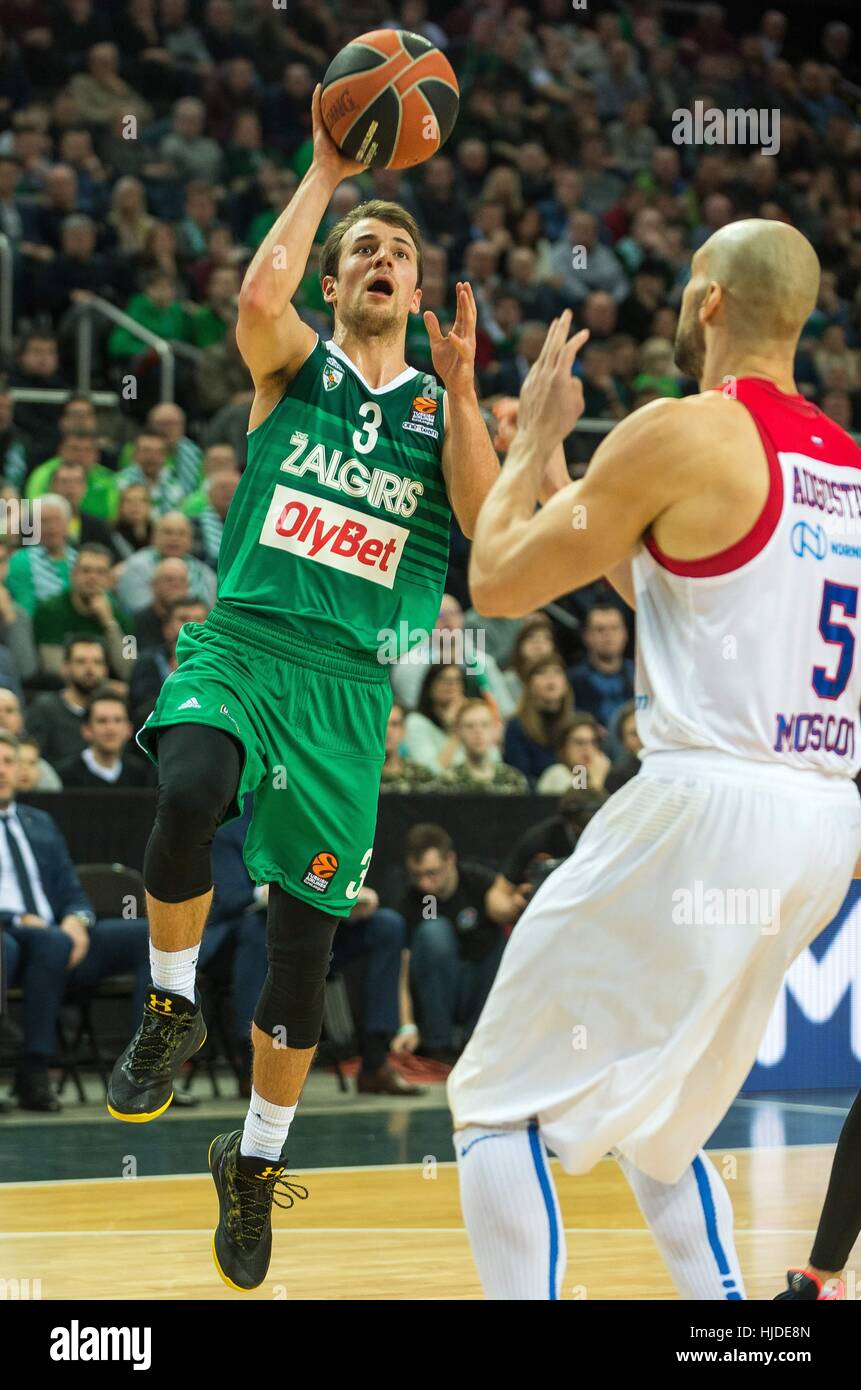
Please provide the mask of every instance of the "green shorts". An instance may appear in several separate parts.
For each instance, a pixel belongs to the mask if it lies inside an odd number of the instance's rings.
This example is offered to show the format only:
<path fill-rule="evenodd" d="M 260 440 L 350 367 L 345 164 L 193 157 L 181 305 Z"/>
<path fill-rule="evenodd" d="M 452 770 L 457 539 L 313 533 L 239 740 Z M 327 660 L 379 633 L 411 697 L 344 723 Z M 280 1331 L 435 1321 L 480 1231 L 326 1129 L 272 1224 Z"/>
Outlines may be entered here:
<path fill-rule="evenodd" d="M 376 824 L 380 776 L 385 754 L 385 731 L 392 698 L 387 667 L 371 654 L 318 644 L 309 632 L 307 641 L 264 620 L 250 618 L 218 603 L 203 624 L 185 623 L 177 643 L 178 668 L 164 682 L 157 704 L 136 738 L 142 749 L 157 763 L 155 731 L 175 724 L 198 723 L 223 730 L 237 738 L 245 751 L 236 802 L 224 822 L 239 816 L 246 793 L 253 792 L 253 816 L 244 847 L 245 866 L 256 883 L 278 883 L 285 891 L 340 917 L 353 907 L 370 862 Z"/>

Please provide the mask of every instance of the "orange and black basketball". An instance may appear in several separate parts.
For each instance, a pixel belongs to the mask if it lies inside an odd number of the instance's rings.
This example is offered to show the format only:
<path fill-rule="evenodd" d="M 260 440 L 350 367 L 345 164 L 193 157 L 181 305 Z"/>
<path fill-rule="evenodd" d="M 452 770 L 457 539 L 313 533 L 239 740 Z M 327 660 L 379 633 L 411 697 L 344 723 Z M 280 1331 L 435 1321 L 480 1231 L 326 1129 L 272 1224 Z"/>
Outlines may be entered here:
<path fill-rule="evenodd" d="M 324 123 L 343 154 L 366 165 L 400 169 L 420 164 L 437 152 L 451 134 L 459 108 L 459 85 L 446 55 L 422 36 L 410 32 L 385 29 L 362 34 L 342 49 L 328 67 L 322 85 L 321 106 Z"/>
<path fill-rule="evenodd" d="M 337 856 L 330 852 L 322 852 L 315 855 L 311 865 L 311 872 L 323 879 L 331 879 L 337 871 L 339 862 Z"/>

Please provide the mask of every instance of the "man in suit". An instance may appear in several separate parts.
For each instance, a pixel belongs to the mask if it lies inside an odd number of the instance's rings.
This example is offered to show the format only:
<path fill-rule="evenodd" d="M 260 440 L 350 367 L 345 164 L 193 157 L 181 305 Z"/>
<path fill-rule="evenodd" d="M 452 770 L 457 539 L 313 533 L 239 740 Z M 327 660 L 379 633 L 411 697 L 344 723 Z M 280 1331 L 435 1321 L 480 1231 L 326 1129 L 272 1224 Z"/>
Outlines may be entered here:
<path fill-rule="evenodd" d="M 108 976 L 132 973 L 135 977 L 132 1018 L 140 1016 L 149 975 L 147 923 L 139 918 L 97 920 L 78 880 L 63 837 L 50 814 L 15 802 L 18 766 L 18 741 L 13 735 L 0 730 L 0 921 L 5 982 L 9 986 L 20 985 L 24 991 L 23 1040 L 15 1087 L 20 1108 L 54 1112 L 61 1108 L 48 1079 L 48 1064 L 56 1046 L 56 1023 L 66 986 L 90 988 Z"/>

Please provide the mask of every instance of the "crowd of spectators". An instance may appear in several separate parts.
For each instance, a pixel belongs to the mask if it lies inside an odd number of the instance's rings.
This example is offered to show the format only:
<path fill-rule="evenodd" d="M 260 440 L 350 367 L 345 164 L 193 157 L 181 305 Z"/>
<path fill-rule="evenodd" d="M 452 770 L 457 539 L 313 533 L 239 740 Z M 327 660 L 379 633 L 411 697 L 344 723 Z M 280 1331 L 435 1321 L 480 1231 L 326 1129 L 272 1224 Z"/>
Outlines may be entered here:
<path fill-rule="evenodd" d="M 691 254 L 714 230 L 743 215 L 788 219 L 811 239 L 823 264 L 822 290 L 796 356 L 797 388 L 846 428 L 861 429 L 861 69 L 852 29 L 838 20 L 800 29 L 778 10 L 731 16 L 719 5 L 666 6 L 651 0 L 576 9 L 566 0 L 430 3 L 425 0 L 295 0 L 286 8 L 265 0 L 0 0 L 0 229 L 12 255 L 14 344 L 0 389 L 0 496 L 8 523 L 0 539 L 0 726 L 17 742 L 19 791 L 152 786 L 154 774 L 132 740 L 173 668 L 181 624 L 202 621 L 214 602 L 222 525 L 245 464 L 251 380 L 235 344 L 237 296 L 244 268 L 311 163 L 310 95 L 334 54 L 355 34 L 387 24 L 421 32 L 447 52 L 462 88 L 458 126 L 442 153 L 412 171 L 371 170 L 340 185 L 322 222 L 295 301 L 302 318 L 328 339 L 332 325 L 319 288 L 319 251 L 333 222 L 367 198 L 395 199 L 416 217 L 424 239 L 423 307 L 451 322 L 456 279 L 470 280 L 478 307 L 476 381 L 487 420 L 499 398 L 516 396 L 554 315 L 567 306 L 592 335 L 577 365 L 594 430 L 575 433 L 567 447 L 571 476 L 581 474 L 601 431 L 646 401 L 696 390 L 674 365 L 672 343 Z M 382 792 L 578 795 L 593 809 L 638 768 L 633 698 L 633 615 L 602 580 L 521 621 L 486 620 L 470 605 L 467 541 L 453 524 L 447 593 L 425 648 L 395 664 Z M 779 148 L 676 143 L 674 112 L 703 107 L 780 111 Z M 95 296 L 171 343 L 176 353 L 176 401 L 161 403 L 158 355 L 126 327 L 95 316 L 90 390 L 77 391 L 78 333 Z M 496 924 L 511 924 L 523 906 L 524 864 L 511 874 L 460 875 Z M 426 836 L 412 848 L 454 896 L 457 873 L 444 840 Z M 422 371 L 433 367 L 421 315 L 408 324 L 406 359 Z M 438 991 L 426 1008 L 442 1051 L 452 1043 Z M 441 929 L 416 932 L 418 958 L 439 956 Z M 562 813 L 549 833 L 557 851 L 572 845 Z M 37 499 L 42 538 L 22 545 Z M 472 981 L 464 1028 L 482 989 Z"/>

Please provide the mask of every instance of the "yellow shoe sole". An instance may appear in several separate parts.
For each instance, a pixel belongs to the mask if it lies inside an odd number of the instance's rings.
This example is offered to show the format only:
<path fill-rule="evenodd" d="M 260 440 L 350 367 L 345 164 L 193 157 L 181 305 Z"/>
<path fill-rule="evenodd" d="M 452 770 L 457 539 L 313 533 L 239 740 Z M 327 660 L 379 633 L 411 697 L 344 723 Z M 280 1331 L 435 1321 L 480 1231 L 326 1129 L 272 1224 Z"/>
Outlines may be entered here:
<path fill-rule="evenodd" d="M 106 1101 L 106 1107 L 111 1116 L 120 1121 L 131 1123 L 145 1123 L 153 1120 L 165 1112 L 173 1100 L 174 1092 L 172 1091 L 167 1101 L 154 1112 L 142 1114 L 127 1114 L 116 1110 Z"/>
<path fill-rule="evenodd" d="M 175 1098 L 172 1090 L 170 1095 L 165 1103 L 153 1112 L 141 1114 L 130 1114 L 117 1111 L 106 1100 L 106 1108 L 111 1116 L 120 1121 L 130 1123 L 145 1123 L 153 1120 L 165 1112 Z M 209 1035 L 206 1030 L 197 1050 L 198 1052 L 203 1047 Z"/>

